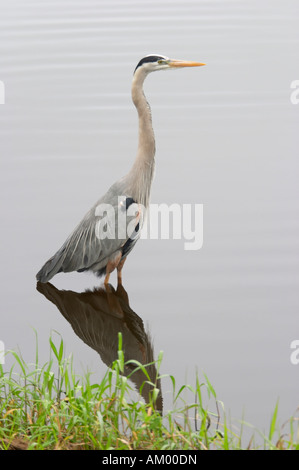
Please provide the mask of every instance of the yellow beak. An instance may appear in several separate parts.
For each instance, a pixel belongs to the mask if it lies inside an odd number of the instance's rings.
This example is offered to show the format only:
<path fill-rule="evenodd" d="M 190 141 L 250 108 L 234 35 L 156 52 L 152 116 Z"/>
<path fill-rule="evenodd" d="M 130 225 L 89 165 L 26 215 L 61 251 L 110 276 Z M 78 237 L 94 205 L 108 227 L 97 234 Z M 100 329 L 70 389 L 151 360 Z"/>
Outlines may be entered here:
<path fill-rule="evenodd" d="M 170 59 L 167 64 L 171 67 L 178 67 L 176 68 L 185 67 L 190 67 L 203 66 L 207 64 L 203 63 L 195 62 L 191 61 L 175 60 Z"/>

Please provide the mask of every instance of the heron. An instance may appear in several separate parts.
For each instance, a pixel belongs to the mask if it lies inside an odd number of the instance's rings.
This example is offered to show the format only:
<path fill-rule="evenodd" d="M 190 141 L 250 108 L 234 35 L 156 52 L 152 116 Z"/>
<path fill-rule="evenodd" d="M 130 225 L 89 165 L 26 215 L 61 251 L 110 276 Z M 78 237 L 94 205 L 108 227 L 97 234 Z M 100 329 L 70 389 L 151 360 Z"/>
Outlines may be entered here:
<path fill-rule="evenodd" d="M 199 62 L 171 59 L 162 55 L 150 54 L 141 59 L 138 63 L 134 71 L 131 90 L 132 100 L 138 114 L 138 125 L 139 129 L 137 155 L 129 172 L 111 186 L 103 197 L 92 207 L 60 248 L 43 266 L 36 276 L 39 282 L 46 283 L 58 273 L 91 271 L 99 276 L 105 276 L 104 285 L 108 285 L 111 273 L 116 269 L 118 283 L 122 284 L 122 269 L 126 259 L 140 237 L 140 233 L 149 204 L 151 188 L 154 173 L 156 148 L 150 107 L 143 90 L 144 79 L 152 72 L 162 70 L 201 66 L 206 64 Z"/>

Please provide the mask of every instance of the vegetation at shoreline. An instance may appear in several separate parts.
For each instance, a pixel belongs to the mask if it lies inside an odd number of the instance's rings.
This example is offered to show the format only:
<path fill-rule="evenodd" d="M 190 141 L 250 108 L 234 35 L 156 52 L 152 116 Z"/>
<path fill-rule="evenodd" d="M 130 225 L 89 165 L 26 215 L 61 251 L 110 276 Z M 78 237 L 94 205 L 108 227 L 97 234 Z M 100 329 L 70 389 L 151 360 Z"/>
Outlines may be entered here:
<path fill-rule="evenodd" d="M 121 335 L 119 338 L 118 357 L 107 371 L 100 383 L 92 384 L 89 372 L 82 377 L 77 376 L 74 371 L 72 357 L 65 357 L 65 347 L 61 337 L 57 346 L 50 337 L 50 360 L 42 366 L 38 363 L 38 350 L 33 364 L 26 364 L 20 353 L 13 351 L 8 352 L 14 357 L 14 365 L 7 372 L 0 364 L 0 449 L 57 450 L 63 449 L 68 450 L 197 450 L 282 449 L 299 450 L 299 418 L 295 415 L 280 429 L 277 422 L 278 408 L 277 404 L 273 413 L 267 437 L 252 429 L 252 437 L 247 443 L 242 436 L 242 428 L 247 425 L 241 423 L 239 431 L 233 430 L 225 413 L 222 403 L 218 401 L 215 391 L 207 378 L 202 383 L 197 376 L 195 386 L 185 385 L 178 389 L 174 376 L 163 376 L 158 379 L 169 382 L 173 400 L 173 410 L 160 413 L 156 405 L 159 393 L 156 383 L 151 382 L 145 366 L 135 361 L 125 362 L 122 347 Z M 144 374 L 145 380 L 151 387 L 151 393 L 147 404 L 143 399 L 132 400 L 134 389 L 130 382 L 130 375 L 141 369 Z M 193 403 L 185 403 L 183 396 L 187 389 L 194 397 Z M 161 353 L 155 364 L 158 375 L 162 359 Z M 255 445 L 257 435 L 263 444 Z M 130 374 L 124 374 L 125 367 L 130 368 Z"/>

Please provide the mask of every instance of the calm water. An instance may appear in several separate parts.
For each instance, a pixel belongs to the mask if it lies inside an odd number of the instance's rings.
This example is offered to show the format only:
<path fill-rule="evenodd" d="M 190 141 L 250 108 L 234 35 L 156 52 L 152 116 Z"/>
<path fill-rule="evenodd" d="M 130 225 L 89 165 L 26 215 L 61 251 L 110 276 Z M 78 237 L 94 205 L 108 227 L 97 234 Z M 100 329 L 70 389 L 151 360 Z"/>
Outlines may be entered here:
<path fill-rule="evenodd" d="M 206 67 L 150 75 L 146 81 L 145 91 L 152 108 L 157 147 L 157 169 L 152 191 L 152 203 L 204 204 L 204 245 L 200 251 L 185 251 L 182 240 L 141 240 L 131 254 L 124 269 L 124 285 L 130 304 L 125 307 L 139 328 L 128 332 L 128 342 L 133 352 L 135 342 L 151 357 L 149 333 L 156 352 L 165 351 L 161 372 L 174 375 L 179 383 L 194 383 L 195 371 L 206 374 L 234 419 L 242 418 L 243 409 L 248 422 L 267 430 L 271 413 L 279 397 L 281 424 L 293 413 L 299 404 L 299 367 L 290 363 L 290 342 L 299 338 L 298 149 L 299 105 L 290 104 L 291 82 L 298 79 L 299 25 L 298 1 L 129 1 L 75 0 L 55 2 L 0 0 L 0 78 L 5 84 L 5 105 L 0 105 L 2 219 L 1 268 L 2 304 L 0 338 L 8 349 L 19 347 L 28 363 L 34 360 L 34 327 L 38 333 L 41 362 L 49 357 L 48 339 L 52 330 L 60 331 L 69 353 L 73 353 L 77 372 L 88 369 L 95 372 L 95 379 L 103 375 L 113 351 L 108 351 L 110 335 L 122 326 L 116 314 L 116 326 L 107 325 L 101 318 L 91 330 L 89 322 L 96 321 L 84 303 L 82 308 L 89 335 L 98 332 L 98 342 L 78 336 L 80 324 L 79 292 L 101 286 L 93 275 L 80 274 L 58 275 L 51 281 L 54 286 L 41 294 L 36 289 L 35 275 L 46 259 L 56 251 L 84 214 L 115 180 L 127 172 L 135 157 L 137 134 L 136 112 L 131 102 L 130 91 L 133 70 L 141 57 L 151 52 L 208 63 Z M 74 314 L 67 318 L 67 307 L 56 290 L 70 290 Z M 162 385 L 165 408 L 171 406 L 171 386 L 167 381 Z M 56 292 L 56 306 L 48 300 L 50 289 Z M 76 314 L 79 319 L 77 331 L 74 323 Z"/>

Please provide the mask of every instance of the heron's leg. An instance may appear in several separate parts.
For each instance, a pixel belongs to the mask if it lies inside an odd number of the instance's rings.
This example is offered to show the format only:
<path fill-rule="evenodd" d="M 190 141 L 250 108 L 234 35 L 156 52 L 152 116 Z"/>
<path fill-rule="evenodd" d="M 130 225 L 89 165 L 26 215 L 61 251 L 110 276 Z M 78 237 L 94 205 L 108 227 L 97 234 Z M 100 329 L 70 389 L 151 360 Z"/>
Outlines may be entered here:
<path fill-rule="evenodd" d="M 111 272 L 107 272 L 107 271 L 106 269 L 106 274 L 104 282 L 105 287 L 107 287 L 108 283 L 109 285 L 109 280 Z"/>
<path fill-rule="evenodd" d="M 117 267 L 117 272 L 118 284 L 121 285 L 122 285 L 122 269 L 126 260 L 126 257 L 124 257 L 119 263 Z"/>
<path fill-rule="evenodd" d="M 119 264 L 121 259 L 121 252 L 119 251 L 113 259 L 108 261 L 106 268 L 106 276 L 104 282 L 105 287 L 108 285 L 109 281 L 110 275 Z"/>

